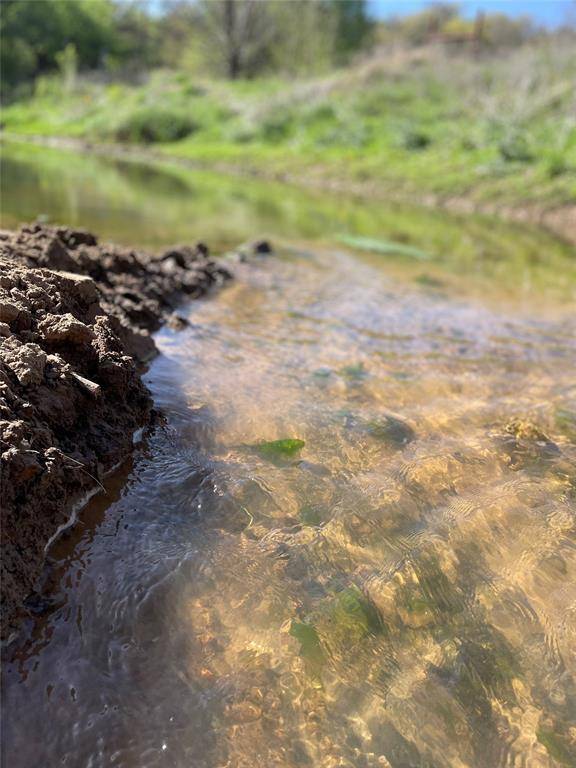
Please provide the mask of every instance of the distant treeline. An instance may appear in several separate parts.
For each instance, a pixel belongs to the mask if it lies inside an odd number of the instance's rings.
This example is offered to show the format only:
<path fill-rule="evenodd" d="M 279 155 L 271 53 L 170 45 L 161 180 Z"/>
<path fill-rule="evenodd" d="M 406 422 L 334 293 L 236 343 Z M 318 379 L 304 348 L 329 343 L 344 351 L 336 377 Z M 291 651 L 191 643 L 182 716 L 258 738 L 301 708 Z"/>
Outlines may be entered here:
<path fill-rule="evenodd" d="M 163 67 L 234 79 L 274 74 L 305 76 L 348 64 L 350 60 L 375 46 L 395 42 L 409 46 L 438 42 L 477 51 L 516 46 L 545 33 L 528 17 L 513 18 L 500 14 L 482 14 L 472 19 L 464 18 L 455 3 L 437 3 L 416 14 L 383 21 L 371 18 L 366 0 L 165 0 L 161 3 L 131 2 L 124 0 L 44 0 L 2 0 L 0 22 L 2 91 L 5 98 L 29 93 L 36 77 L 60 70 L 64 78 L 73 78 L 77 72 L 98 71 L 114 77 L 131 77 L 154 68 Z"/>

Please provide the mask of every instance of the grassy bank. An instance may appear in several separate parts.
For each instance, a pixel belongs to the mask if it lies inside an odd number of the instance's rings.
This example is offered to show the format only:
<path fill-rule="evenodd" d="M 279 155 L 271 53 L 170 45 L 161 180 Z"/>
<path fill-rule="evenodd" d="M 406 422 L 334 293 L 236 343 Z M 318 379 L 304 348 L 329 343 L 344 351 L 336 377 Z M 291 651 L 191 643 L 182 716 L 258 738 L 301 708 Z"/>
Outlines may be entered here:
<path fill-rule="evenodd" d="M 245 82 L 199 81 L 185 74 L 166 71 L 153 72 L 140 87 L 117 83 L 78 82 L 72 92 L 65 92 L 58 79 L 41 79 L 33 99 L 8 106 L 3 113 L 4 130 L 17 135 L 55 136 L 153 146 L 156 151 L 222 168 L 309 184 L 371 189 L 404 198 L 464 198 L 478 205 L 556 207 L 576 201 L 576 56 L 570 47 L 540 45 L 522 48 L 497 59 L 478 60 L 433 48 L 382 53 L 370 60 L 324 78 L 293 83 L 276 79 Z"/>

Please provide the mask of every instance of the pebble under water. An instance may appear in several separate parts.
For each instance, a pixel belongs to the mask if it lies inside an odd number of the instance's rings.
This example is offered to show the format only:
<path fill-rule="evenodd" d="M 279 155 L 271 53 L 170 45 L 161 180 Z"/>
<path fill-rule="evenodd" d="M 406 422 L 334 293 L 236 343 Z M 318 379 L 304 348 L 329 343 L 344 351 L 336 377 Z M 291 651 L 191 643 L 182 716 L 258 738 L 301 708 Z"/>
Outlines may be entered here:
<path fill-rule="evenodd" d="M 288 252 L 237 266 L 237 281 L 215 298 L 185 307 L 191 325 L 180 331 L 165 329 L 157 336 L 161 354 L 145 377 L 167 419 L 79 516 L 79 524 L 51 547 L 38 619 L 24 628 L 4 666 L 4 755 L 12 768 L 43 766 L 221 768 L 363 767 L 410 768 L 533 768 L 576 765 L 576 324 L 566 313 L 540 319 L 448 294 L 434 282 L 406 283 L 390 274 L 383 259 L 358 257 L 337 249 Z"/>

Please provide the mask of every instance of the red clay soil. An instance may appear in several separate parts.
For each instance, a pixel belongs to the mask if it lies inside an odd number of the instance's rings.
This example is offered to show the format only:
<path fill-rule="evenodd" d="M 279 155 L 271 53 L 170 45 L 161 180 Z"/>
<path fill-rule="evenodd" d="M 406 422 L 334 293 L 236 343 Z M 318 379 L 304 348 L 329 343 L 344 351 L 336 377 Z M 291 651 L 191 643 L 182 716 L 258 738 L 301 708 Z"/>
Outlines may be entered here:
<path fill-rule="evenodd" d="M 47 544 L 69 520 L 73 507 L 99 488 L 99 478 L 131 453 L 134 433 L 149 424 L 153 410 L 151 398 L 141 379 L 142 365 L 156 353 L 151 333 L 171 317 L 182 296 L 197 297 L 229 278 L 229 272 L 209 258 L 206 246 L 176 248 L 155 257 L 119 247 L 98 244 L 92 233 L 32 224 L 15 232 L 0 232 L 0 486 L 2 639 L 7 638 L 26 612 L 26 602 L 41 571 Z"/>

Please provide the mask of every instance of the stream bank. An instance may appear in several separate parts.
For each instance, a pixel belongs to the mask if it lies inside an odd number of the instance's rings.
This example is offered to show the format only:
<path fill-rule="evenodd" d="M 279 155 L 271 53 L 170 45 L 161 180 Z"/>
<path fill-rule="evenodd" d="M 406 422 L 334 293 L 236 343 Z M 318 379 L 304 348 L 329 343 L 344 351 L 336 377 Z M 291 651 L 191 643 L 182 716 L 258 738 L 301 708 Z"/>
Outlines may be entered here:
<path fill-rule="evenodd" d="M 0 497 L 2 540 L 2 639 L 11 634 L 40 573 L 47 545 L 69 521 L 72 510 L 100 488 L 100 479 L 129 455 L 136 437 L 153 419 L 152 399 L 141 377 L 146 363 L 157 353 L 151 334 L 166 322 L 178 326 L 184 322 L 173 311 L 183 297 L 195 298 L 232 277 L 229 271 L 210 258 L 206 245 L 172 248 L 157 256 L 100 243 L 91 232 L 34 224 L 14 232 L 0 231 L 0 447 L 2 454 Z"/>

